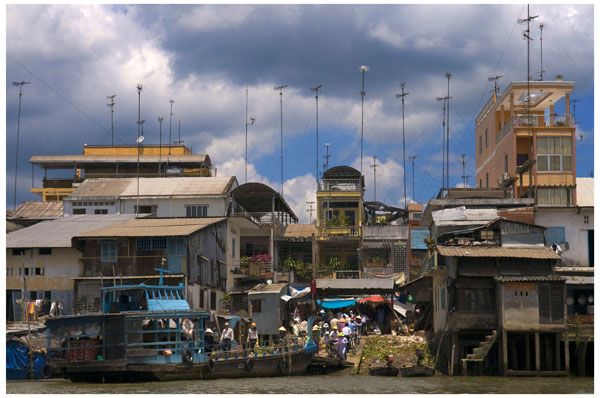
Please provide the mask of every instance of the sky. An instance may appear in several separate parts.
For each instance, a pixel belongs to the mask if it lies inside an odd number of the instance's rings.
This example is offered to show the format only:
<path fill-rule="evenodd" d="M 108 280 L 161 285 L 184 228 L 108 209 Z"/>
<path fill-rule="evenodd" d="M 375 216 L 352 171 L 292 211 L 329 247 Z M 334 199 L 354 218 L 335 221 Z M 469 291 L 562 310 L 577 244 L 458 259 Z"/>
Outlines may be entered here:
<path fill-rule="evenodd" d="M 329 166 L 350 165 L 360 170 L 361 100 L 361 65 L 370 67 L 365 74 L 363 171 L 366 183 L 365 200 L 374 200 L 373 155 L 376 159 L 377 200 L 396 206 L 404 203 L 401 102 L 397 95 L 405 81 L 405 151 L 407 199 L 424 202 L 437 195 L 442 183 L 442 103 L 435 100 L 447 92 L 446 72 L 450 72 L 450 186 L 463 186 L 461 156 L 465 154 L 468 185 L 473 185 L 475 170 L 475 116 L 491 95 L 493 85 L 487 77 L 502 75 L 498 82 L 502 92 L 510 82 L 527 80 L 527 48 L 518 19 L 527 17 L 527 5 L 53 5 L 6 5 L 6 208 L 12 208 L 15 170 L 19 91 L 13 81 L 30 81 L 23 89 L 20 124 L 17 202 L 38 199 L 29 192 L 32 185 L 31 155 L 81 154 L 83 144 L 98 145 L 111 143 L 110 110 L 107 97 L 116 93 L 114 111 L 115 144 L 136 144 L 138 96 L 136 86 L 142 83 L 141 106 L 145 143 L 159 144 L 159 117 L 163 116 L 163 144 L 168 136 L 170 99 L 174 98 L 172 136 L 176 141 L 181 117 L 181 139 L 197 153 L 209 153 L 219 176 L 232 175 L 244 183 L 245 100 L 248 89 L 248 111 L 257 121 L 248 128 L 248 181 L 261 181 L 280 191 L 280 123 L 283 116 L 284 196 L 302 221 L 309 221 L 308 202 L 315 200 L 317 162 L 315 85 L 319 85 L 319 174 L 323 171 L 325 144 L 330 144 Z M 540 23 L 543 23 L 543 67 L 547 81 L 559 74 L 575 82 L 577 133 L 577 176 L 589 176 L 593 169 L 594 90 L 593 5 L 532 5 L 530 15 L 539 15 L 532 24 L 531 71 L 535 79 L 540 69 Z M 36 169 L 33 185 L 41 186 L 42 171 Z M 282 114 L 279 92 L 273 88 L 284 84 Z M 415 156 L 413 192 L 413 170 L 408 156 Z"/>

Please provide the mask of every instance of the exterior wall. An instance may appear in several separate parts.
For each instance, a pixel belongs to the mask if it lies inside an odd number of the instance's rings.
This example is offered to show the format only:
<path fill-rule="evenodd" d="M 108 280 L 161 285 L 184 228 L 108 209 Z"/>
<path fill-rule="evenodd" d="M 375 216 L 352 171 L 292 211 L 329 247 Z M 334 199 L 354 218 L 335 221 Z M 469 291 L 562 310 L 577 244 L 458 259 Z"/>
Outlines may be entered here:
<path fill-rule="evenodd" d="M 562 256 L 562 266 L 570 265 L 587 266 L 591 266 L 588 257 L 588 231 L 594 229 L 594 208 L 538 208 L 535 214 L 535 223 L 544 227 L 561 226 L 565 226 L 565 238 L 569 245 L 569 250 L 563 250 Z M 547 246 L 554 242 L 546 242 Z M 586 215 L 588 223 L 585 223 Z"/>
<path fill-rule="evenodd" d="M 191 155 L 192 153 L 191 149 L 181 145 L 171 145 L 169 149 L 168 143 L 161 147 L 157 146 L 110 146 L 84 146 L 83 151 L 84 155 L 92 156 L 121 155 L 136 156 L 139 150 L 141 155 L 158 155 L 162 153 L 162 155 L 168 155 L 170 150 L 171 156 Z"/>
<path fill-rule="evenodd" d="M 71 278 L 80 276 L 82 268 L 80 261 L 82 257 L 82 253 L 74 248 L 52 248 L 52 255 L 39 255 L 37 247 L 33 249 L 26 249 L 25 255 L 12 255 L 12 249 L 7 249 L 6 264 L 7 272 L 6 285 L 6 289 L 23 289 L 23 268 L 44 268 L 44 275 L 32 275 L 26 276 L 27 280 L 27 291 L 34 291 L 73 290 L 73 281 Z M 19 276 L 19 269 L 21 269 L 21 276 Z"/>
<path fill-rule="evenodd" d="M 433 272 L 432 276 L 433 322 L 434 333 L 445 331 L 446 322 L 448 314 L 448 306 L 446 280 L 447 274 L 445 270 L 440 270 L 438 269 Z"/>
<path fill-rule="evenodd" d="M 504 283 L 500 290 L 500 299 L 502 303 L 503 310 L 502 315 L 502 325 L 504 329 L 529 329 L 538 325 L 539 321 L 538 296 L 537 287 L 535 283 L 520 282 Z M 515 297 L 515 291 L 517 294 Z"/>
<path fill-rule="evenodd" d="M 261 293 L 254 293 L 250 292 L 248 295 L 248 299 L 249 307 L 248 311 L 253 320 L 257 322 L 257 333 L 263 335 L 273 335 L 278 333 L 278 328 L 282 326 L 283 316 L 283 302 L 280 298 L 282 294 L 277 292 Z M 261 300 L 261 312 L 257 313 L 255 310 L 250 308 L 254 300 Z"/>
<path fill-rule="evenodd" d="M 228 201 L 225 197 L 213 197 L 209 198 L 205 197 L 187 198 L 189 199 L 171 198 L 166 197 L 163 199 L 148 199 L 140 198 L 139 203 L 140 206 L 157 205 L 157 217 L 186 217 L 186 205 L 208 205 L 207 214 L 208 217 L 219 216 L 225 216 L 227 211 Z M 120 214 L 134 214 L 137 201 L 135 198 L 121 199 L 120 210 Z"/>
<path fill-rule="evenodd" d="M 84 200 L 70 200 L 69 198 L 65 198 L 63 202 L 64 207 L 63 212 L 65 216 L 73 215 L 73 208 L 86 208 L 86 214 L 95 214 L 95 210 L 107 209 L 107 214 L 118 214 L 119 210 L 118 200 L 114 199 L 110 200 L 108 199 L 92 200 L 94 199 Z M 76 203 L 81 202 L 88 203 L 92 203 L 92 205 L 77 206 L 73 206 L 74 201 Z M 114 204 L 111 205 L 103 204 L 107 202 Z"/>

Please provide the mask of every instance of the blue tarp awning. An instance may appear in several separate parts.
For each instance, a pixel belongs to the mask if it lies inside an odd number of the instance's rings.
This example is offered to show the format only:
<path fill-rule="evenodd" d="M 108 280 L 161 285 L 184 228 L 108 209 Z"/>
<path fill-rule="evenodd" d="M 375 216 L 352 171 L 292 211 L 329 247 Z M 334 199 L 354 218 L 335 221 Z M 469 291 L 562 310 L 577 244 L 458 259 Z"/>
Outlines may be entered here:
<path fill-rule="evenodd" d="M 348 299 L 344 299 L 341 298 L 337 299 L 331 299 L 317 300 L 317 304 L 324 308 L 330 309 L 334 309 L 347 307 L 352 306 L 356 304 L 356 299 L 352 298 Z"/>
<path fill-rule="evenodd" d="M 21 380 L 29 378 L 29 348 L 24 343 L 13 340 L 8 340 L 6 346 L 6 360 L 7 380 Z M 33 374 L 34 378 L 38 379 L 43 377 L 43 369 L 45 365 L 45 358 L 43 354 L 39 353 L 33 353 Z"/>

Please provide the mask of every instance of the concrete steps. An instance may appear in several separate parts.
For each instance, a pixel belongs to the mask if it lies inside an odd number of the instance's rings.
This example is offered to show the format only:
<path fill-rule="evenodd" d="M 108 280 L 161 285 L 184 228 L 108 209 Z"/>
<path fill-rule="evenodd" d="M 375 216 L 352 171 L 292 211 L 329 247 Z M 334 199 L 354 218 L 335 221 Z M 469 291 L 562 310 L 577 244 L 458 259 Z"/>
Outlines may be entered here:
<path fill-rule="evenodd" d="M 483 372 L 483 363 L 490 350 L 496 341 L 498 336 L 497 331 L 493 330 L 491 335 L 486 335 L 484 339 L 478 346 L 474 348 L 472 353 L 467 354 L 466 358 L 462 358 L 462 370 L 463 376 L 468 376 L 470 372 L 469 373 L 469 368 L 473 368 L 477 369 L 477 375 L 481 375 Z"/>

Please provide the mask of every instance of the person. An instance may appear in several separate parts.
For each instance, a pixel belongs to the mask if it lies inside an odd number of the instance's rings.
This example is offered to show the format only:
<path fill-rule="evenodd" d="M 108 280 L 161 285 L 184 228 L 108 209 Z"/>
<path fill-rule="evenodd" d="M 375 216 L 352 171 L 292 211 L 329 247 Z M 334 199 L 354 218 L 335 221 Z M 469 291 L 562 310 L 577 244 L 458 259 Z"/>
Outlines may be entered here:
<path fill-rule="evenodd" d="M 317 355 L 319 353 L 320 343 L 320 330 L 319 326 L 315 325 L 314 325 L 312 329 L 312 333 L 311 340 L 316 346 L 317 351 Z"/>
<path fill-rule="evenodd" d="M 214 335 L 212 329 L 208 328 L 207 328 L 205 332 L 204 341 L 204 346 L 206 354 L 209 355 L 213 352 L 214 348 Z"/>
<path fill-rule="evenodd" d="M 339 322 L 337 317 L 333 317 L 330 322 L 330 325 L 332 329 L 335 328 L 337 328 L 338 324 L 338 322 Z"/>
<path fill-rule="evenodd" d="M 278 345 L 283 348 L 283 347 L 287 346 L 289 342 L 288 333 L 287 329 L 283 326 L 281 326 L 278 330 Z"/>
<path fill-rule="evenodd" d="M 346 359 L 347 349 L 348 340 L 342 332 L 338 333 L 338 338 L 337 343 L 338 355 L 339 359 Z"/>
<path fill-rule="evenodd" d="M 257 326 L 255 322 L 251 322 L 248 331 L 247 344 L 248 342 L 248 350 L 250 351 L 254 350 L 255 345 L 256 346 L 258 339 L 258 335 L 256 326 Z"/>
<path fill-rule="evenodd" d="M 231 343 L 233 339 L 234 335 L 233 329 L 229 327 L 229 322 L 225 322 L 224 327 L 224 329 L 222 330 L 220 342 L 223 351 L 228 352 L 231 350 Z"/>
<path fill-rule="evenodd" d="M 361 315 L 357 315 L 355 319 L 354 326 L 355 324 L 355 332 L 357 333 L 361 333 L 362 331 L 362 319 Z"/>

